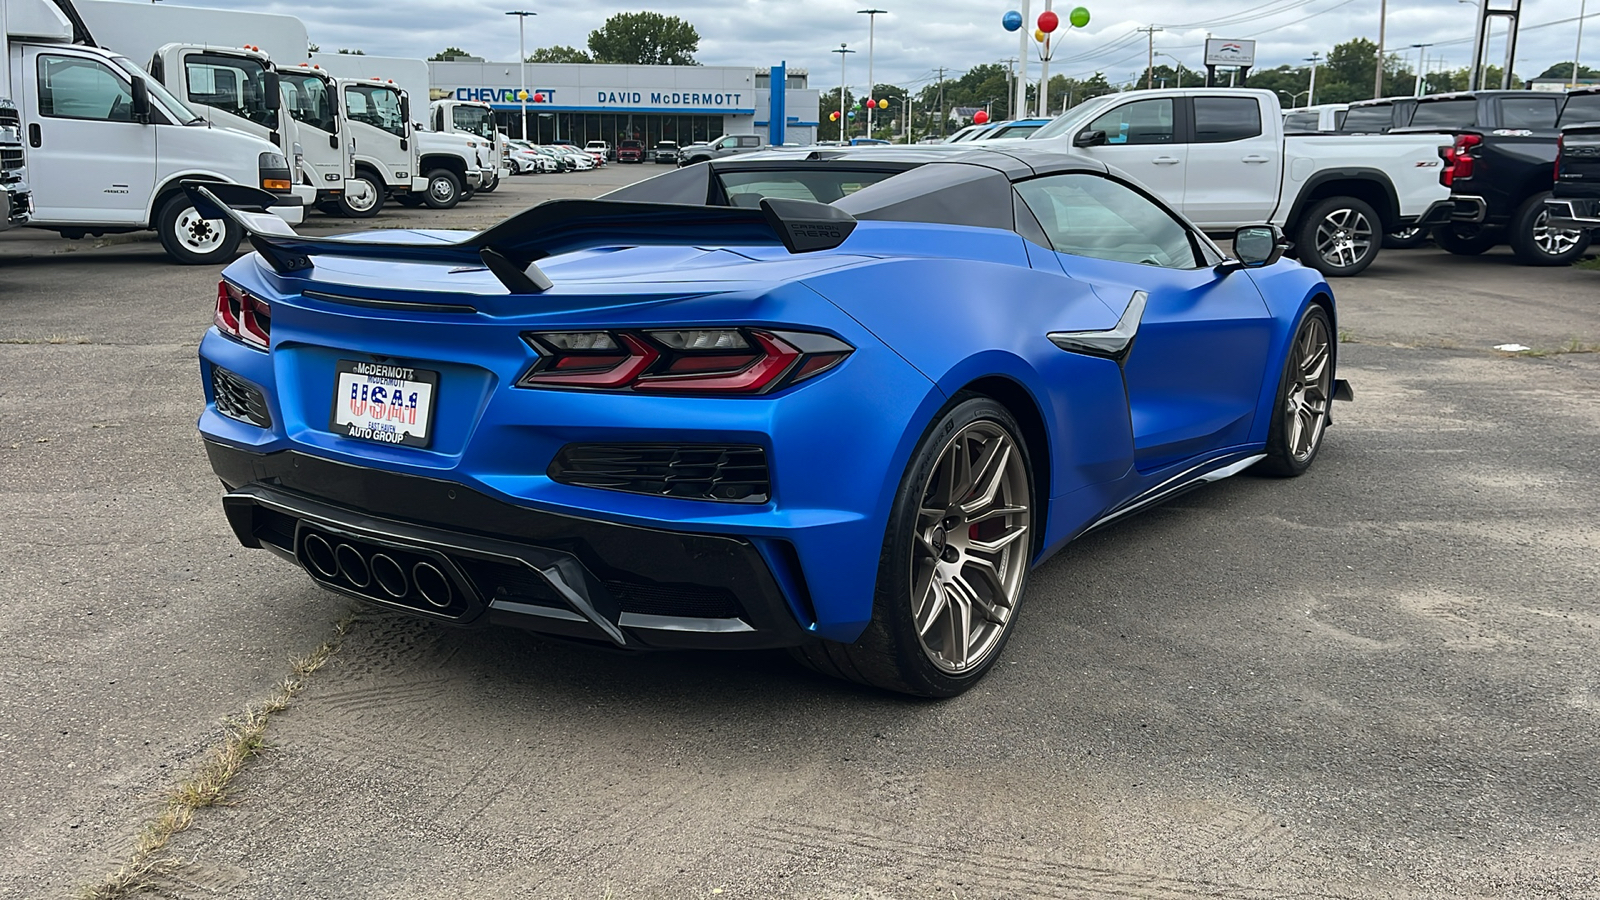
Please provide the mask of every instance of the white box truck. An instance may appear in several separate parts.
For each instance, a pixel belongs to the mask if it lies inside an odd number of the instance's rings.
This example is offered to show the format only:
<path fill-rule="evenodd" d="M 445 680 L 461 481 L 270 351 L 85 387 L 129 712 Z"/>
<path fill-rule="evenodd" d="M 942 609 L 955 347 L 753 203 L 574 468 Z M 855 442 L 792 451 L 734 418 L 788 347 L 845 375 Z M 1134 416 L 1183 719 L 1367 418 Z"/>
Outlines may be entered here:
<path fill-rule="evenodd" d="M 28 180 L 34 209 L 29 224 L 71 237 L 155 229 L 170 257 L 187 264 L 219 263 L 232 258 L 243 235 L 231 221 L 202 218 L 183 194 L 179 184 L 186 180 L 218 181 L 259 187 L 277 196 L 270 209 L 292 225 L 302 221 L 303 199 L 294 195 L 289 162 L 269 141 L 231 129 L 214 127 L 127 58 L 96 46 L 93 36 L 69 0 L 4 0 L 4 33 L 0 37 L 11 89 L 19 110 L 29 163 Z"/>

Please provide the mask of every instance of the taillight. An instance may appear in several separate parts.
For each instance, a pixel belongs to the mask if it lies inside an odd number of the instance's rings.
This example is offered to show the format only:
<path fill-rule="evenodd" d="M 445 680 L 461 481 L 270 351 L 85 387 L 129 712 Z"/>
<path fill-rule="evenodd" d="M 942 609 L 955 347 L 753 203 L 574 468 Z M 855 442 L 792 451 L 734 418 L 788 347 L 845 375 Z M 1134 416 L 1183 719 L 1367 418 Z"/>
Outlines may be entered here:
<path fill-rule="evenodd" d="M 270 346 L 270 305 L 227 281 L 220 281 L 219 285 L 214 322 L 219 331 L 226 335 L 263 350 Z"/>
<path fill-rule="evenodd" d="M 566 388 L 660 393 L 765 394 L 821 374 L 842 362 L 854 348 L 831 336 L 816 333 L 735 328 L 698 328 L 694 329 L 524 333 L 523 338 L 540 356 L 518 383 L 519 388 Z"/>

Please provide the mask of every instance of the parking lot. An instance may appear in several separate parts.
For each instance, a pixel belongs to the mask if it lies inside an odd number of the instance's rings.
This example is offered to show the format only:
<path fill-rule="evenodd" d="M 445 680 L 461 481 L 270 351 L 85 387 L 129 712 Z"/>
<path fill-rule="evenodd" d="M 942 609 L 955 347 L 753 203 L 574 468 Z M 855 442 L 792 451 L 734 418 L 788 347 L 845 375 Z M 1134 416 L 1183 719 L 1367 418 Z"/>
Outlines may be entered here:
<path fill-rule="evenodd" d="M 1519 267 L 1504 248 L 1470 259 L 1433 250 L 1386 251 L 1362 277 L 1338 281 L 1340 373 L 1354 384 L 1315 467 L 1299 480 L 1236 477 L 1075 542 L 1036 571 L 1005 658 L 979 687 L 949 702 L 917 702 L 814 677 L 777 652 L 627 656 L 554 643 L 515 631 L 456 631 L 352 604 L 272 556 L 236 545 L 194 426 L 202 401 L 195 346 L 211 318 L 218 270 L 172 266 L 154 240 L 66 241 L 15 231 L 0 238 L 0 661 L 8 689 L 0 706 L 0 897 L 62 897 L 101 881 L 127 859 L 164 793 L 225 738 L 225 720 L 261 703 L 355 611 L 348 635 L 267 731 L 267 748 L 169 849 L 176 865 L 157 874 L 158 897 L 1008 897 L 1269 898 L 1600 897 L 1600 352 L 1600 270 Z M 390 207 L 370 225 L 478 228 L 549 196 L 591 196 L 663 169 L 613 166 L 596 172 L 518 178 L 445 214 Z M 312 213 L 302 231 L 325 233 L 353 224 Z"/>

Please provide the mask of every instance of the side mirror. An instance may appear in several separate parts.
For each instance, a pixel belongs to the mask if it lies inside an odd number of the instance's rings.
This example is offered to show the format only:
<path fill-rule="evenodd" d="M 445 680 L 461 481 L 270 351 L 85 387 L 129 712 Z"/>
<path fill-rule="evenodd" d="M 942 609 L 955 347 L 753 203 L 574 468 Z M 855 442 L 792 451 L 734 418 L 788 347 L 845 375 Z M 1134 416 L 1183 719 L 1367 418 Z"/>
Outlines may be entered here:
<path fill-rule="evenodd" d="M 411 123 L 411 120 L 409 95 L 405 92 L 401 92 L 400 97 L 401 117 L 403 122 Z"/>
<path fill-rule="evenodd" d="M 1101 130 L 1084 130 L 1076 135 L 1072 140 L 1075 147 L 1085 148 L 1103 145 L 1107 143 L 1107 134 Z"/>
<path fill-rule="evenodd" d="M 1244 226 L 1236 230 L 1233 237 L 1233 248 L 1236 259 L 1226 261 L 1218 268 L 1261 268 L 1269 266 L 1279 261 L 1290 245 L 1282 230 L 1275 225 Z"/>
<path fill-rule="evenodd" d="M 147 82 L 141 77 L 133 77 L 131 84 L 131 113 L 134 121 L 143 124 L 150 124 L 150 103 Z"/>
<path fill-rule="evenodd" d="M 281 106 L 280 82 L 278 73 L 274 71 L 266 71 L 264 75 L 265 105 L 268 110 L 276 112 Z"/>

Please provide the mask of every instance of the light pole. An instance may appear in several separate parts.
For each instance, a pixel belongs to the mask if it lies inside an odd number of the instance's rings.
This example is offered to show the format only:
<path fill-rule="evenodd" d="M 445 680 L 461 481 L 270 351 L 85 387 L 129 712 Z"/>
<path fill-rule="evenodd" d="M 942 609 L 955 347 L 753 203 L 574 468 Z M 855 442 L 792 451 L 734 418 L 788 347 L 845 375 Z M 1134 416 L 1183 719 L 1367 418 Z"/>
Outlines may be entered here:
<path fill-rule="evenodd" d="M 1384 42 L 1385 37 L 1386 11 L 1387 0 L 1380 0 L 1380 14 L 1377 47 L 1377 55 L 1374 93 L 1373 98 L 1378 99 L 1383 96 Z"/>
<path fill-rule="evenodd" d="M 847 53 L 858 52 L 848 49 L 847 43 L 841 43 L 839 48 L 830 52 L 841 54 L 841 76 L 839 117 L 840 137 L 841 142 L 846 142 L 847 121 L 846 112 L 845 65 Z"/>
<path fill-rule="evenodd" d="M 876 14 L 887 14 L 886 10 L 872 8 L 868 9 L 858 10 L 858 14 L 867 14 L 869 18 L 869 83 L 866 96 L 871 100 L 875 91 L 874 72 L 875 20 Z M 871 138 L 873 134 L 873 120 L 874 114 L 872 106 L 867 108 L 866 127 L 866 137 Z"/>
<path fill-rule="evenodd" d="M 518 17 L 519 25 L 519 66 L 520 84 L 519 97 L 521 108 L 519 133 L 522 139 L 527 140 L 527 108 L 525 36 L 525 21 L 528 16 L 538 15 L 534 12 L 515 10 L 504 14 Z"/>
<path fill-rule="evenodd" d="M 1315 52 L 1305 60 L 1311 63 L 1310 75 L 1307 93 L 1307 106 L 1314 106 L 1314 95 L 1317 66 L 1320 59 L 1320 53 Z"/>
<path fill-rule="evenodd" d="M 1161 51 L 1155 51 L 1154 56 L 1163 56 L 1174 61 L 1177 65 L 1177 82 L 1176 87 L 1181 89 L 1182 85 L 1183 63 L 1176 57 Z"/>
<path fill-rule="evenodd" d="M 1293 93 L 1280 89 L 1276 92 L 1289 98 L 1289 108 L 1295 108 L 1295 98 L 1304 95 L 1308 95 L 1309 101 L 1309 91 L 1302 91 Z"/>
<path fill-rule="evenodd" d="M 1577 88 L 1580 69 L 1579 60 L 1581 56 L 1582 34 L 1584 19 L 1586 15 L 1586 0 L 1580 0 L 1580 14 L 1577 24 L 1577 40 L 1574 59 L 1572 87 Z"/>
<path fill-rule="evenodd" d="M 1432 46 L 1432 43 L 1418 43 L 1410 45 L 1413 48 L 1419 50 L 1419 61 L 1414 88 L 1414 96 L 1419 97 L 1423 96 L 1423 71 L 1426 65 L 1425 56 L 1425 49 Z"/>

